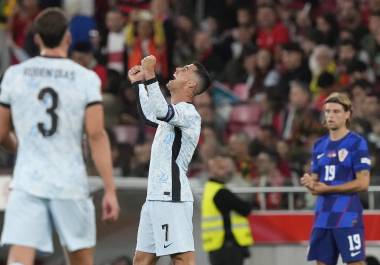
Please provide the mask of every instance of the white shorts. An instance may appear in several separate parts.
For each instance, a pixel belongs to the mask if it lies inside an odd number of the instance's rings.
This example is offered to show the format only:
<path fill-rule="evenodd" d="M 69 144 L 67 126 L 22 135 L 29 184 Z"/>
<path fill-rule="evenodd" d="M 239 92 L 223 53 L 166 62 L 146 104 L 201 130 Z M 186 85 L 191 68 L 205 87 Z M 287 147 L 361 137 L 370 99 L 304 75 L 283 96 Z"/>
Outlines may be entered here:
<path fill-rule="evenodd" d="M 52 230 L 55 229 L 59 236 L 61 244 L 66 247 L 71 252 L 81 249 L 94 247 L 96 242 L 95 209 L 91 198 L 75 200 L 47 199 L 34 196 L 20 190 L 12 190 L 6 207 L 4 224 L 1 239 L 1 244 L 26 246 L 34 248 L 44 252 L 53 252 Z"/>
<path fill-rule="evenodd" d="M 192 222 L 193 210 L 193 202 L 150 201 L 146 201 L 143 206 L 141 212 L 137 238 L 137 243 L 136 250 L 141 252 L 154 253 L 158 256 L 170 255 L 177 253 L 181 253 L 190 251 L 194 251 L 193 228 Z"/>

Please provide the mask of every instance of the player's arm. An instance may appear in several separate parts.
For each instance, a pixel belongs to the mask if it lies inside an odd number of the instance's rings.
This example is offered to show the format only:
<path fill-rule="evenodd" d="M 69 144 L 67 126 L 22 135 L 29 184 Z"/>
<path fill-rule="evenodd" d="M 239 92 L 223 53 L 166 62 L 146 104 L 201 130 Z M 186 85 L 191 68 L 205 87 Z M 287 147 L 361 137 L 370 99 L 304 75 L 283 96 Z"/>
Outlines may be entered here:
<path fill-rule="evenodd" d="M 356 173 L 356 179 L 353 180 L 340 185 L 331 186 L 320 182 L 317 182 L 315 186 L 314 185 L 314 190 L 317 194 L 328 193 L 352 193 L 364 191 L 367 191 L 369 186 L 370 178 L 370 172 L 367 170 L 363 170 Z"/>
<path fill-rule="evenodd" d="M 169 123 L 174 126 L 183 127 L 189 127 L 193 125 L 191 124 L 196 124 L 200 123 L 200 119 L 199 115 L 195 112 L 187 109 L 186 104 L 188 103 L 177 104 L 175 105 L 167 103 L 161 91 L 158 81 L 157 81 L 155 72 L 156 58 L 153 56 L 146 56 L 142 61 L 142 68 L 144 75 L 145 83 L 148 93 L 148 106 L 157 120 Z"/>
<path fill-rule="evenodd" d="M 15 153 L 17 149 L 17 141 L 15 136 L 12 131 L 11 120 L 11 107 L 13 86 L 13 82 L 14 78 L 13 76 L 14 66 L 12 66 L 5 72 L 1 81 L 0 88 L 0 145 L 4 147 L 8 152 Z"/>
<path fill-rule="evenodd" d="M 166 120 L 167 116 L 170 116 L 171 109 L 170 106 L 172 105 L 168 105 L 162 93 L 158 82 L 155 74 L 156 58 L 151 55 L 146 57 L 141 61 L 141 65 L 144 76 L 145 82 L 146 87 L 148 92 L 149 106 L 157 119 L 162 120 Z"/>
<path fill-rule="evenodd" d="M 221 189 L 215 194 L 214 201 L 216 205 L 219 209 L 223 209 L 221 208 L 227 209 L 230 211 L 235 211 L 241 215 L 246 216 L 247 216 L 251 213 L 252 205 L 242 200 L 230 191 L 227 189 Z"/>
<path fill-rule="evenodd" d="M 367 190 L 369 186 L 370 178 L 370 174 L 371 162 L 366 141 L 363 139 L 361 139 L 358 144 L 357 150 L 352 152 L 352 168 L 355 173 L 356 178 L 354 180 L 338 185 L 326 185 L 325 183 L 317 182 L 314 188 L 316 194 L 327 193 L 353 193 Z"/>
<path fill-rule="evenodd" d="M 3 148 L 9 152 L 14 153 L 16 152 L 17 148 L 17 140 L 15 136 L 11 131 L 11 114 L 10 109 L 8 106 L 0 105 L 0 143 Z"/>
<path fill-rule="evenodd" d="M 144 77 L 141 66 L 138 65 L 133 67 L 128 71 L 128 76 L 131 82 L 133 87 L 138 91 L 138 107 L 140 114 L 143 118 L 145 122 L 149 125 L 153 127 L 157 127 L 158 126 L 158 122 L 156 118 L 149 105 L 149 100 L 147 91 L 144 84 Z"/>
<path fill-rule="evenodd" d="M 103 201 L 103 220 L 111 219 L 115 220 L 118 218 L 119 208 L 116 196 L 116 189 L 113 177 L 113 171 L 109 138 L 104 128 L 104 116 L 102 104 L 95 104 L 87 107 L 85 117 L 85 128 L 93 160 L 98 171 L 103 180 L 105 193 Z"/>

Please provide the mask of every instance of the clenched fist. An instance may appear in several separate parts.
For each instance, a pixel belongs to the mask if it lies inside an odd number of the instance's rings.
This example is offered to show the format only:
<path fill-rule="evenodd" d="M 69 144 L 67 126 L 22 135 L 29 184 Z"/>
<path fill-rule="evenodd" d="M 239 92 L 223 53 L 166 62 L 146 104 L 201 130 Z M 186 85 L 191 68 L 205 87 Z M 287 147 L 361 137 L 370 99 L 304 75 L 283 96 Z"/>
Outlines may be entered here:
<path fill-rule="evenodd" d="M 149 55 L 142 59 L 141 64 L 141 65 L 143 69 L 145 80 L 149 80 L 150 79 L 155 78 L 155 72 L 156 60 L 155 56 L 151 55 Z"/>
<path fill-rule="evenodd" d="M 144 79 L 144 75 L 143 71 L 142 66 L 138 65 L 134 66 L 128 71 L 128 76 L 132 84 L 133 83 L 139 81 L 143 81 Z"/>

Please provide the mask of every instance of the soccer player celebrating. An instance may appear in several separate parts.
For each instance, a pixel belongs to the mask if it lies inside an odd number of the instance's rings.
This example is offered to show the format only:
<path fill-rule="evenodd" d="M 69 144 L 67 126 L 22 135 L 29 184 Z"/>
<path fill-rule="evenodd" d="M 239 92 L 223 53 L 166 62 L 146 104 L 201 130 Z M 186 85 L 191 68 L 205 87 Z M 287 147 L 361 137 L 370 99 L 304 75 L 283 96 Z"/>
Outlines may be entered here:
<path fill-rule="evenodd" d="M 325 123 L 329 131 L 328 135 L 321 138 L 316 142 L 313 149 L 311 174 L 304 174 L 300 182 L 309 189 L 313 195 L 317 195 L 315 220 L 310 242 L 308 261 L 316 260 L 318 265 L 336 265 L 339 254 L 341 254 L 343 262 L 353 265 L 364 264 L 365 254 L 364 230 L 362 216 L 363 209 L 359 197 L 358 192 L 367 190 L 369 185 L 371 163 L 366 142 L 362 137 L 348 129 L 351 115 L 351 102 L 345 94 L 333 93 L 324 102 Z"/>
<path fill-rule="evenodd" d="M 59 8 L 51 8 L 42 12 L 35 20 L 36 40 L 40 48 L 40 56 L 28 60 L 18 65 L 12 66 L 7 70 L 1 83 L 0 102 L 0 143 L 10 149 L 16 149 L 16 144 L 10 130 L 12 119 L 18 141 L 17 158 L 11 185 L 12 189 L 6 209 L 4 225 L 1 239 L 2 243 L 11 245 L 7 264 L 33 265 L 36 249 L 45 252 L 53 252 L 52 232 L 53 226 L 58 233 L 61 243 L 68 248 L 71 265 L 93 265 L 93 249 L 96 240 L 95 209 L 89 194 L 85 165 L 82 154 L 81 143 L 85 129 L 95 164 L 103 179 L 105 190 L 103 201 L 103 220 L 114 220 L 118 218 L 119 210 L 112 173 L 112 165 L 109 141 L 103 125 L 103 109 L 101 104 L 100 81 L 95 73 L 67 59 L 67 51 L 70 44 L 70 34 L 68 30 L 68 20 Z"/>
<path fill-rule="evenodd" d="M 169 82 L 167 86 L 171 94 L 171 104 L 167 104 L 158 84 L 155 73 L 156 60 L 154 56 L 146 56 L 140 64 L 131 68 L 128 74 L 131 81 L 139 92 L 139 100 L 141 112 L 148 124 L 157 128 L 152 147 L 148 181 L 147 199 L 142 208 L 137 238 L 136 250 L 133 265 L 154 265 L 160 256 L 171 255 L 174 264 L 195 265 L 194 244 L 192 230 L 193 198 L 188 179 L 186 175 L 188 167 L 198 142 L 201 128 L 201 118 L 192 103 L 194 97 L 203 92 L 209 87 L 210 79 L 206 70 L 199 62 L 177 68 L 174 74 L 174 79 Z"/>

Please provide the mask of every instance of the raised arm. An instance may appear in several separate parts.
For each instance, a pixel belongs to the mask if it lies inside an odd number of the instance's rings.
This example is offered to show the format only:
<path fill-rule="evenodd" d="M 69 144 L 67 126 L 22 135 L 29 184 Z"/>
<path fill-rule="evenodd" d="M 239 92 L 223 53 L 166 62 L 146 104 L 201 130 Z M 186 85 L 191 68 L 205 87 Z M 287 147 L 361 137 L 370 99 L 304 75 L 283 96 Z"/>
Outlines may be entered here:
<path fill-rule="evenodd" d="M 162 93 L 158 82 L 156 78 L 155 70 L 156 62 L 156 58 L 151 55 L 144 58 L 141 62 L 142 70 L 144 75 L 145 83 L 148 93 L 148 99 L 149 105 L 155 117 L 160 120 L 167 121 L 171 119 L 174 114 L 173 106 L 167 104 L 166 100 Z"/>
<path fill-rule="evenodd" d="M 147 124 L 153 127 L 157 127 L 158 126 L 158 122 L 155 115 L 154 114 L 149 103 L 148 93 L 145 87 L 144 80 L 144 76 L 142 71 L 142 67 L 139 65 L 137 65 L 133 67 L 128 71 L 128 76 L 131 82 L 133 87 L 138 91 L 138 108 L 141 115 Z"/>

